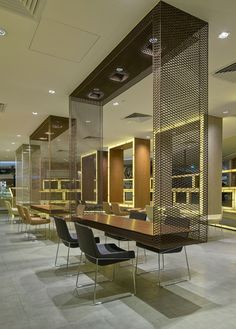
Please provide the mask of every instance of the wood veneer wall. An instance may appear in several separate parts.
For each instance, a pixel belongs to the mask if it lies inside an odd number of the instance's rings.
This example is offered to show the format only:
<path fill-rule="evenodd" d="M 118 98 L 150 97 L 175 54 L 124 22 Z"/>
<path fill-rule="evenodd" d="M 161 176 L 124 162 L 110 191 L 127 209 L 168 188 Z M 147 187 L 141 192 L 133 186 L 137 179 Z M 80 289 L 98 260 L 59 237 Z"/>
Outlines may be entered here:
<path fill-rule="evenodd" d="M 142 139 L 135 138 L 134 144 L 134 153 L 135 151 L 134 157 L 135 161 L 134 166 L 135 170 L 134 171 L 134 196 L 135 194 L 134 203 L 134 207 L 139 207 L 144 208 L 145 206 L 150 204 L 150 140 Z"/>
<path fill-rule="evenodd" d="M 110 149 L 109 156 L 109 161 L 110 165 L 109 172 L 109 200 L 110 202 L 114 202 L 123 203 L 123 173 L 124 169 L 123 158 L 123 149 L 117 149 L 113 148 L 115 149 Z"/>

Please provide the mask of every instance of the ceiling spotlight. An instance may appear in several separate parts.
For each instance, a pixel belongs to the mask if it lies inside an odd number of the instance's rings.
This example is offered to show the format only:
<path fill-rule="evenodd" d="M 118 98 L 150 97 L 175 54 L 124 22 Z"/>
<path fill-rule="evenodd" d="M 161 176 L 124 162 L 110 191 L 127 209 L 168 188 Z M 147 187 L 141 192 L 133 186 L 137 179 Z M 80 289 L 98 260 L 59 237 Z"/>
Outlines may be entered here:
<path fill-rule="evenodd" d="M 88 124 L 92 122 L 90 120 L 86 120 L 86 121 L 84 122 Z"/>
<path fill-rule="evenodd" d="M 157 43 L 158 39 L 154 37 L 151 37 L 149 40 L 149 42 L 153 44 L 156 43 Z"/>
<path fill-rule="evenodd" d="M 146 136 L 147 139 L 150 139 L 150 136 Z"/>
<path fill-rule="evenodd" d="M 49 90 L 49 92 L 48 90 L 49 94 L 55 94 L 57 92 L 54 90 Z"/>
<path fill-rule="evenodd" d="M 17 137 L 21 137 L 21 135 L 19 134 L 17 134 Z"/>
<path fill-rule="evenodd" d="M 123 68 L 121 67 L 117 67 L 116 70 L 118 72 L 123 72 Z"/>
<path fill-rule="evenodd" d="M 231 34 L 228 32 L 221 32 L 218 36 L 218 38 L 223 39 L 229 38 L 227 37 Z"/>
<path fill-rule="evenodd" d="M 10 144 L 15 145 L 15 142 L 13 142 Z"/>
<path fill-rule="evenodd" d="M 47 140 L 47 137 L 42 137 L 38 138 L 41 140 Z"/>
<path fill-rule="evenodd" d="M 38 115 L 38 112 L 32 112 L 33 115 Z"/>
<path fill-rule="evenodd" d="M 49 132 L 45 132 L 45 134 L 49 135 L 53 135 L 54 133 L 55 132 L 51 132 L 47 131 Z"/>
<path fill-rule="evenodd" d="M 2 37 L 6 36 L 7 33 L 6 30 L 0 27 L 0 37 Z"/>
<path fill-rule="evenodd" d="M 119 105 L 119 101 L 118 103 L 117 101 L 113 103 L 113 106 L 118 106 Z"/>

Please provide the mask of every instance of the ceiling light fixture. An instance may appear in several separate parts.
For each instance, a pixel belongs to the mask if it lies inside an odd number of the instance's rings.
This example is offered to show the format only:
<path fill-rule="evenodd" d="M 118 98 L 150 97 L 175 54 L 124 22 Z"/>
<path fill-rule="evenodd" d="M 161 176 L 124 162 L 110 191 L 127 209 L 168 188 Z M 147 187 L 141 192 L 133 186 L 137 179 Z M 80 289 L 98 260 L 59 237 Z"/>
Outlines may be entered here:
<path fill-rule="evenodd" d="M 223 114 L 228 114 L 229 112 L 230 111 L 227 110 L 223 111 Z"/>
<path fill-rule="evenodd" d="M 157 43 L 158 39 L 154 37 L 151 37 L 149 40 L 149 42 L 153 44 L 156 43 Z"/>
<path fill-rule="evenodd" d="M 19 134 L 17 134 L 17 137 L 21 137 L 21 135 Z"/>
<path fill-rule="evenodd" d="M 13 142 L 10 144 L 15 145 L 15 142 Z"/>
<path fill-rule="evenodd" d="M 92 122 L 90 120 L 86 120 L 86 121 L 84 122 L 88 124 Z"/>
<path fill-rule="evenodd" d="M 221 32 L 218 36 L 219 39 L 224 39 L 229 38 L 227 37 L 231 34 L 228 32 Z"/>
<path fill-rule="evenodd" d="M 115 101 L 117 102 L 113 102 L 113 106 L 118 106 L 119 104 L 119 102 Z"/>
<path fill-rule="evenodd" d="M 38 112 L 32 112 L 33 115 L 38 115 Z"/>
<path fill-rule="evenodd" d="M 47 140 L 47 137 L 42 137 L 38 138 L 41 140 Z"/>
<path fill-rule="evenodd" d="M 5 29 L 0 27 L 0 37 L 2 37 L 6 36 L 7 33 Z"/>
<path fill-rule="evenodd" d="M 10 149 L 6 149 L 7 152 L 10 152 Z"/>
<path fill-rule="evenodd" d="M 57 92 L 54 90 L 49 90 L 49 92 L 48 90 L 49 94 L 55 94 Z"/>
<path fill-rule="evenodd" d="M 123 72 L 124 69 L 121 67 L 117 67 L 116 70 L 118 72 Z"/>
<path fill-rule="evenodd" d="M 150 136 L 146 136 L 147 139 L 150 139 Z"/>

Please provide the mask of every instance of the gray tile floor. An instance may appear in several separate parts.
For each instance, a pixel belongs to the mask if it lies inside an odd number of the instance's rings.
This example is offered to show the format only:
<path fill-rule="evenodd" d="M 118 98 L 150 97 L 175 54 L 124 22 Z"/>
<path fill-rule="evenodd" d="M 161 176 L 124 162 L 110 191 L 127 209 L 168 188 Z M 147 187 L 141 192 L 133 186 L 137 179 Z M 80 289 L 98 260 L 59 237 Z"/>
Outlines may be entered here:
<path fill-rule="evenodd" d="M 8 224 L 6 216 L 0 214 L 0 328 L 15 329 L 70 329 L 76 328 L 83 329 L 103 329 L 110 328 L 123 329 L 130 328 L 141 329 L 162 328 L 169 329 L 206 328 L 223 329 L 236 328 L 236 233 L 228 231 L 222 232 L 218 229 L 210 228 L 209 243 L 188 247 L 188 253 L 191 267 L 192 281 L 162 288 L 157 287 L 157 276 L 155 272 L 138 276 L 137 281 L 137 295 L 110 302 L 97 306 L 92 306 L 92 287 L 84 288 L 79 291 L 79 297 L 73 293 L 75 285 L 75 276 L 67 276 L 63 268 L 54 269 L 53 265 L 56 249 L 56 244 L 53 238 L 49 240 L 27 240 L 25 234 L 17 232 L 17 224 Z M 98 291 L 98 297 L 106 297 L 110 295 L 123 293 L 132 289 L 131 270 L 130 265 L 118 268 L 115 282 L 100 284 Z M 176 255 L 167 255 L 165 259 L 165 270 L 162 274 L 162 281 L 174 280 L 186 275 L 184 253 Z M 140 251 L 140 271 L 156 267 L 156 254 L 148 253 L 148 263 L 141 264 L 143 256 Z M 91 282 L 92 274 L 81 274 L 82 283 Z M 61 247 L 59 262 L 65 262 L 66 248 Z M 112 269 L 108 268 L 101 271 L 100 277 L 112 275 Z M 79 259 L 77 250 L 72 250 L 71 262 L 75 262 Z M 92 269 L 92 265 L 86 264 L 81 270 L 87 271 Z M 70 270 L 70 274 L 75 273 L 78 267 L 73 266 Z M 122 247 L 128 247 L 125 242 Z"/>

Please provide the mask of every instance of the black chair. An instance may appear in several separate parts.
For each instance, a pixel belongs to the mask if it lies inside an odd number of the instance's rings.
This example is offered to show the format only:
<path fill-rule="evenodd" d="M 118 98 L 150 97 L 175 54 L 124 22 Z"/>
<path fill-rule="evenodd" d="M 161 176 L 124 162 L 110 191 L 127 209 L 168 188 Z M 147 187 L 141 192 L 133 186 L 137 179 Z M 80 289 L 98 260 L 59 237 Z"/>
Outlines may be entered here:
<path fill-rule="evenodd" d="M 164 268 L 164 255 L 167 254 L 180 253 L 184 248 L 185 257 L 186 261 L 189 280 L 191 280 L 191 275 L 189 265 L 188 258 L 185 245 L 181 245 L 181 239 L 186 239 L 188 236 L 188 232 L 183 232 L 181 233 L 177 233 L 169 235 L 168 239 L 174 241 L 179 241 L 178 245 L 177 247 L 169 248 L 157 248 L 154 246 L 150 246 L 137 242 L 136 244 L 137 248 L 136 269 L 136 275 L 137 273 L 137 266 L 138 252 L 138 248 L 142 248 L 153 252 L 158 254 L 158 282 L 159 286 L 161 286 L 161 282 L 160 273 L 161 269 L 160 264 L 160 255 L 162 255 L 163 265 L 163 270 Z M 165 220 L 165 224 L 184 228 L 185 229 L 189 229 L 190 225 L 190 223 L 189 219 L 184 218 L 168 217 Z M 174 284 L 182 282 L 187 280 L 180 280 L 182 281 L 178 281 L 174 282 Z"/>
<path fill-rule="evenodd" d="M 135 258 L 135 254 L 134 251 L 127 251 L 120 248 L 114 244 L 96 244 L 93 233 L 92 229 L 84 225 L 78 224 L 80 223 L 75 223 L 75 226 L 79 241 L 81 250 L 85 255 L 86 258 L 92 263 L 96 265 L 95 274 L 95 278 L 93 300 L 93 304 L 100 304 L 101 302 L 96 303 L 96 290 L 97 282 L 98 266 L 104 266 L 118 263 L 126 261 Z M 135 275 L 134 269 L 132 275 L 133 276 L 134 292 L 136 292 Z M 79 288 L 78 283 L 79 275 L 79 271 L 78 271 L 76 283 L 76 288 Z"/>
<path fill-rule="evenodd" d="M 56 255 L 55 260 L 55 266 L 57 266 L 57 261 L 60 243 L 61 241 L 67 248 L 68 246 L 67 259 L 66 267 L 68 271 L 70 248 L 78 248 L 80 247 L 76 232 L 75 234 L 69 232 L 67 224 L 65 220 L 61 217 L 59 217 L 55 216 L 54 218 L 57 232 L 58 236 L 58 243 Z M 100 239 L 98 237 L 94 239 L 96 240 L 96 242 L 100 243 Z M 81 253 L 81 260 L 82 258 L 82 251 Z"/>
<path fill-rule="evenodd" d="M 136 211 L 130 211 L 129 215 L 129 219 L 134 219 L 143 220 L 145 221 L 147 216 L 146 213 L 144 213 Z M 132 241 L 129 239 L 125 238 L 111 234 L 106 232 L 105 235 L 106 239 L 108 237 L 114 239 L 118 241 L 118 245 L 120 246 L 120 241 L 127 241 L 128 243 L 128 250 L 129 248 L 129 241 Z"/>

